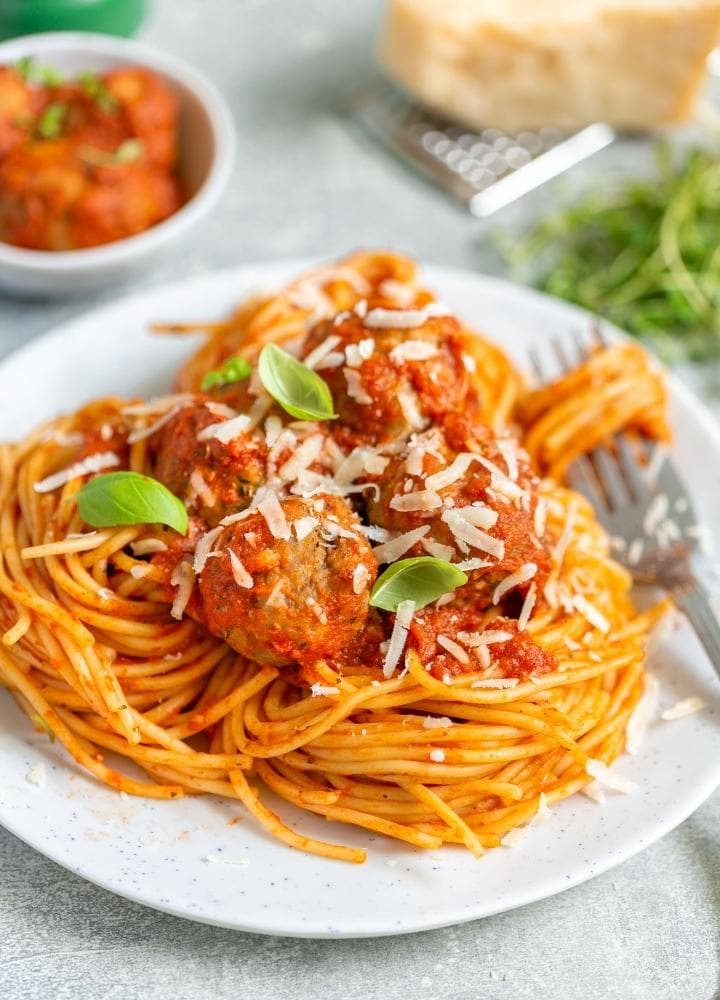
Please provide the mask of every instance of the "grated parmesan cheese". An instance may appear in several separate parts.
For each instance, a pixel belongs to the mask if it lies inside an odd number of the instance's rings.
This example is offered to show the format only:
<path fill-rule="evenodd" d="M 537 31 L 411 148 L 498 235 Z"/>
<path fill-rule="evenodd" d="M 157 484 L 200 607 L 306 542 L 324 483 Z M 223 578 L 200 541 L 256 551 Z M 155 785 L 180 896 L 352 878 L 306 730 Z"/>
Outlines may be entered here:
<path fill-rule="evenodd" d="M 441 763 L 445 761 L 445 751 L 439 748 L 435 748 L 429 752 L 429 759 L 433 762 L 437 763 Z"/>
<path fill-rule="evenodd" d="M 155 538 L 146 538 L 130 544 L 131 550 L 135 556 L 141 556 L 161 552 L 167 550 L 167 545 L 159 539 Z"/>
<path fill-rule="evenodd" d="M 353 592 L 356 594 L 362 593 L 371 576 L 370 572 L 364 564 L 360 563 L 355 568 L 353 572 L 352 581 Z"/>
<path fill-rule="evenodd" d="M 692 696 L 681 700 L 671 707 L 665 710 L 661 714 L 661 718 L 666 721 L 672 721 L 699 712 L 705 707 L 705 703 L 700 697 Z"/>
<path fill-rule="evenodd" d="M 428 729 L 434 729 L 447 728 L 453 725 L 453 721 L 448 717 L 438 717 L 426 716 L 423 720 L 423 728 Z"/>
<path fill-rule="evenodd" d="M 419 406 L 417 395 L 414 391 L 408 388 L 400 388 L 397 393 L 397 399 L 404 418 L 410 427 L 416 430 L 421 430 L 425 428 L 429 421 L 424 418 Z"/>
<path fill-rule="evenodd" d="M 407 512 L 416 511 L 427 511 L 436 509 L 442 506 L 442 499 L 436 492 L 429 490 L 410 492 L 400 496 L 396 495 L 392 498 L 389 504 L 390 509 Z"/>
<path fill-rule="evenodd" d="M 152 436 L 164 426 L 182 410 L 187 403 L 181 402 L 174 405 L 156 420 L 146 427 L 135 430 L 130 433 L 127 440 L 129 444 L 133 444 L 143 440 Z M 107 441 L 107 438 L 102 439 Z"/>
<path fill-rule="evenodd" d="M 458 643 L 444 635 L 437 635 L 436 638 L 437 643 L 459 662 L 464 665 L 468 665 L 470 661 L 467 651 Z"/>
<path fill-rule="evenodd" d="M 321 361 L 327 357 L 341 342 L 341 337 L 333 334 L 328 336 L 303 359 L 303 364 L 308 368 L 312 370 L 316 369 Z"/>
<path fill-rule="evenodd" d="M 262 488 L 256 495 L 256 508 L 262 514 L 273 537 L 287 541 L 290 537 L 290 528 L 283 508 L 276 494 L 270 488 Z"/>
<path fill-rule="evenodd" d="M 489 645 L 508 641 L 514 638 L 514 634 L 508 631 L 488 629 L 482 632 L 458 632 L 458 637 L 463 643 L 470 648 Z"/>
<path fill-rule="evenodd" d="M 216 503 L 216 496 L 203 477 L 198 468 L 194 468 L 190 476 L 189 481 L 190 490 L 188 499 L 191 503 L 196 497 L 200 499 L 202 503 L 211 508 Z"/>
<path fill-rule="evenodd" d="M 318 458 L 324 446 L 324 437 L 320 434 L 312 434 L 298 447 L 292 456 L 285 461 L 278 471 L 278 475 L 282 481 L 291 482 L 297 479 L 301 472 L 310 467 Z"/>
<path fill-rule="evenodd" d="M 188 562 L 184 560 L 176 565 L 171 576 L 170 581 L 171 586 L 178 587 L 170 612 L 171 616 L 176 619 L 181 619 L 192 593 L 195 577 L 192 565 Z"/>
<path fill-rule="evenodd" d="M 519 474 L 518 453 L 516 443 L 508 439 L 502 439 L 497 441 L 497 446 L 506 464 L 508 471 L 508 477 L 513 481 L 517 481 Z"/>
<path fill-rule="evenodd" d="M 509 575 L 497 585 L 493 594 L 493 604 L 497 605 L 505 594 L 516 587 L 532 579 L 537 574 L 537 564 L 530 562 L 522 564 L 514 573 Z"/>
<path fill-rule="evenodd" d="M 406 600 L 399 603 L 391 635 L 385 655 L 383 666 L 383 675 L 387 680 L 391 677 L 403 652 L 408 633 L 408 629 L 413 617 L 415 609 L 415 600 Z"/>
<path fill-rule="evenodd" d="M 455 539 L 479 549 L 501 561 L 504 557 L 504 542 L 487 534 L 470 523 L 460 510 L 449 509 L 444 511 L 441 518 L 448 526 Z"/>
<path fill-rule="evenodd" d="M 437 490 L 443 489 L 457 481 L 466 473 L 476 456 L 471 453 L 461 453 L 454 460 L 451 465 L 444 469 L 427 477 L 426 482 L 427 488 Z"/>
<path fill-rule="evenodd" d="M 251 417 L 247 414 L 241 414 L 228 420 L 211 424 L 206 427 L 198 433 L 197 438 L 199 442 L 209 441 L 215 439 L 226 445 L 248 431 L 251 426 Z"/>
<path fill-rule="evenodd" d="M 625 748 L 627 752 L 634 755 L 638 753 L 642 741 L 656 710 L 659 688 L 659 684 L 656 678 L 650 674 L 646 674 L 644 691 L 627 723 Z"/>
<path fill-rule="evenodd" d="M 411 284 L 406 284 L 397 280 L 388 278 L 382 281 L 379 286 L 380 293 L 385 297 L 390 299 L 398 306 L 402 308 L 407 308 L 411 306 L 415 300 L 416 292 L 415 286 Z"/>
<path fill-rule="evenodd" d="M 203 534 L 199 540 L 196 546 L 193 559 L 193 570 L 196 575 L 201 574 L 211 554 L 212 548 L 218 538 L 222 533 L 224 528 L 220 525 Z"/>
<path fill-rule="evenodd" d="M 361 360 L 368 360 L 373 355 L 375 348 L 375 340 L 371 337 L 362 339 L 358 342 L 357 347 Z"/>
<path fill-rule="evenodd" d="M 597 780 L 600 784 L 624 794 L 629 794 L 635 791 L 638 786 L 633 782 L 612 771 L 602 761 L 590 758 L 587 762 L 586 769 L 586 773 Z"/>
<path fill-rule="evenodd" d="M 408 329 L 424 325 L 432 317 L 446 316 L 451 315 L 451 311 L 441 303 L 433 302 L 419 309 L 393 310 L 382 308 L 376 308 L 369 311 L 364 319 L 364 325 L 370 328 L 393 329 Z"/>
<path fill-rule="evenodd" d="M 99 452 L 69 466 L 35 483 L 33 487 L 35 492 L 40 493 L 51 492 L 77 478 L 96 473 L 104 469 L 120 465 L 120 458 L 115 452 Z"/>
<path fill-rule="evenodd" d="M 537 588 L 535 583 L 532 583 L 529 588 L 525 597 L 518 620 L 518 631 L 524 631 L 529 621 L 536 603 L 537 595 Z"/>
<path fill-rule="evenodd" d="M 464 572 L 468 572 L 480 569 L 487 568 L 493 564 L 485 560 L 477 558 L 472 558 L 457 563 L 455 564 L 457 568 Z"/>
<path fill-rule="evenodd" d="M 378 545 L 373 548 L 373 552 L 379 564 L 395 562 L 425 536 L 430 530 L 430 525 L 423 525 Z"/>
<path fill-rule="evenodd" d="M 340 689 L 336 686 L 330 686 L 317 683 L 311 686 L 311 696 L 313 697 L 332 696 L 340 694 Z"/>
<path fill-rule="evenodd" d="M 450 562 L 455 554 L 455 551 L 453 547 L 439 542 L 431 538 L 424 538 L 421 542 L 421 546 L 428 554 L 436 558 Z"/>
<path fill-rule="evenodd" d="M 43 762 L 38 762 L 31 770 L 26 773 L 25 778 L 26 782 L 42 789 L 46 783 L 46 770 Z"/>
<path fill-rule="evenodd" d="M 311 516 L 307 516 L 296 519 L 292 524 L 292 527 L 295 532 L 297 538 L 300 542 L 307 537 L 320 523 L 318 518 Z"/>
<path fill-rule="evenodd" d="M 572 605 L 592 626 L 596 628 L 604 634 L 608 633 L 610 629 L 610 623 L 606 617 L 589 601 L 583 595 L 577 594 L 572 597 Z"/>
<path fill-rule="evenodd" d="M 427 341 L 417 340 L 408 340 L 398 344 L 390 350 L 389 355 L 390 359 L 396 364 L 402 364 L 413 361 L 424 361 L 438 355 L 438 349 L 436 345 Z"/>
<path fill-rule="evenodd" d="M 599 805 L 604 805 L 606 801 L 606 797 L 604 792 L 597 782 L 595 781 L 581 788 L 581 792 L 593 801 Z"/>
<path fill-rule="evenodd" d="M 246 569 L 242 562 L 233 550 L 229 547 L 228 551 L 233 579 L 238 586 L 247 589 L 253 588 L 254 583 L 253 578 Z"/>
<path fill-rule="evenodd" d="M 365 389 L 363 385 L 361 376 L 359 372 L 347 366 L 342 369 L 347 385 L 348 396 L 362 405 L 367 405 L 373 402 L 372 398 Z"/>

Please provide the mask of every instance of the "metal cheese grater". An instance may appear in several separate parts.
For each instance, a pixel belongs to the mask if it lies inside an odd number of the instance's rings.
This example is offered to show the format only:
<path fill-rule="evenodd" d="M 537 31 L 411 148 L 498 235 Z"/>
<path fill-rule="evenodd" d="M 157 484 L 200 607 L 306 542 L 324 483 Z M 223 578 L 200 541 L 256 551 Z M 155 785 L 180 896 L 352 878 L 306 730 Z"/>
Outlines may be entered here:
<path fill-rule="evenodd" d="M 362 92 L 354 101 L 353 114 L 363 127 L 407 165 L 415 169 L 462 203 L 475 216 L 486 217 L 610 144 L 616 136 L 609 126 L 598 123 L 570 134 L 551 127 L 511 134 L 495 127 L 474 132 L 420 107 L 392 86 L 382 83 Z"/>

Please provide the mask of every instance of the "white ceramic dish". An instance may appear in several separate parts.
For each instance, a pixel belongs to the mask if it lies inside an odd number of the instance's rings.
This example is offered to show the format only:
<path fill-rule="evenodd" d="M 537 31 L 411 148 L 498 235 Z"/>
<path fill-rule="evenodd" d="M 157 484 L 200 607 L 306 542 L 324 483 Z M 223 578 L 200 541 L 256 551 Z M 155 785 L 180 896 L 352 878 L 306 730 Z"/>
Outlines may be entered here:
<path fill-rule="evenodd" d="M 180 59 L 136 41 L 106 35 L 78 32 L 59 32 L 25 36 L 0 44 L 0 65 L 12 64 L 27 55 L 71 76 L 84 70 L 105 71 L 121 65 L 142 65 L 162 75 L 176 94 L 180 105 L 179 171 L 188 199 L 180 209 L 165 221 L 140 234 L 98 247 L 64 252 L 36 251 L 0 243 L 0 289 L 9 293 L 35 297 L 64 296 L 79 294 L 123 278 L 163 251 L 209 212 L 218 200 L 229 178 L 234 158 L 235 130 L 229 109 L 217 88 L 204 76 Z"/>
<path fill-rule="evenodd" d="M 120 797 L 80 771 L 60 748 L 34 732 L 9 695 L 0 691 L 0 822 L 39 851 L 91 881 L 128 898 L 185 917 L 247 931 L 311 937 L 388 935 L 447 925 L 502 911 L 557 893 L 620 863 L 681 823 L 720 783 L 720 685 L 692 631 L 683 623 L 657 646 L 650 663 L 661 683 L 661 702 L 664 707 L 690 695 L 701 695 L 707 706 L 701 713 L 673 722 L 654 722 L 637 757 L 624 756 L 615 767 L 641 786 L 629 797 L 611 793 L 602 808 L 582 795 L 560 804 L 545 823 L 533 829 L 520 847 L 489 852 L 480 862 L 454 847 L 430 854 L 296 812 L 284 803 L 275 806 L 293 824 L 318 836 L 369 848 L 369 860 L 361 867 L 325 860 L 292 851 L 260 831 L 238 804 L 211 798 L 189 798 L 168 804 Z M 185 338 L 153 336 L 146 331 L 150 319 L 199 319 L 222 316 L 246 291 L 289 277 L 300 264 L 245 268 L 203 277 L 124 300 L 73 321 L 23 349 L 0 365 L 0 438 L 15 437 L 43 418 L 95 396 L 110 393 L 144 394 L 166 390 L 173 370 L 195 346 Z M 578 310 L 520 287 L 462 272 L 429 267 L 424 277 L 462 316 L 500 343 L 522 364 L 529 344 L 585 326 L 589 318 Z M 720 437 L 714 421 L 682 386 L 671 380 L 676 456 L 703 517 L 715 536 L 719 533 Z M 42 761 L 48 777 L 44 788 L 29 783 L 25 776 Z"/>

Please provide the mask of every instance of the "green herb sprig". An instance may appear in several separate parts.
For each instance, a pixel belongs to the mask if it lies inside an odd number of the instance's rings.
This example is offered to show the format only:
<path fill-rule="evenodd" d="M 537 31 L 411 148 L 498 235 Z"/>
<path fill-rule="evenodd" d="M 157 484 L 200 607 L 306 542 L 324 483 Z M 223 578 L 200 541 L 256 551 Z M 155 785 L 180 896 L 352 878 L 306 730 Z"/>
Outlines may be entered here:
<path fill-rule="evenodd" d="M 53 67 L 46 65 L 40 64 L 31 56 L 24 56 L 19 59 L 15 65 L 17 71 L 27 83 L 41 86 L 58 87 L 64 82 L 65 77 L 60 71 Z"/>
<path fill-rule="evenodd" d="M 108 151 L 90 146 L 84 146 L 77 152 L 80 159 L 93 166 L 120 166 L 135 162 L 144 154 L 144 143 L 140 139 L 132 138 L 124 141 L 113 151 Z"/>
<path fill-rule="evenodd" d="M 661 145 L 657 155 L 657 178 L 622 180 L 583 194 L 574 204 L 536 223 L 522 239 L 502 240 L 501 248 L 516 274 L 545 291 L 585 307 L 651 343 L 667 361 L 685 357 L 702 361 L 720 354 L 720 159 L 702 148 L 674 154 L 667 145 Z"/>
<path fill-rule="evenodd" d="M 36 125 L 36 132 L 42 138 L 47 140 L 59 138 L 62 133 L 65 121 L 68 111 L 68 107 L 66 103 L 61 101 L 52 102 L 46 106 L 39 118 Z"/>
<path fill-rule="evenodd" d="M 107 112 L 111 112 L 116 110 L 119 104 L 98 74 L 91 71 L 85 71 L 78 76 L 77 80 L 84 93 L 96 103 L 100 109 Z"/>

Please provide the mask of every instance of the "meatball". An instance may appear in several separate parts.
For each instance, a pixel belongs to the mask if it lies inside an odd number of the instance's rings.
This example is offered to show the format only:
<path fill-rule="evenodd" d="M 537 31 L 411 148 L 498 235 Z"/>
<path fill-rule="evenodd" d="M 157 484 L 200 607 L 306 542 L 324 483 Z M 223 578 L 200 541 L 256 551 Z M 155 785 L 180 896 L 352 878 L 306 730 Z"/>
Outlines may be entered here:
<path fill-rule="evenodd" d="M 339 338 L 333 350 L 317 363 L 316 369 L 330 386 L 339 420 L 335 433 L 353 443 L 379 443 L 401 438 L 456 409 L 476 409 L 477 401 L 469 374 L 463 360 L 464 339 L 457 321 L 449 316 L 430 317 L 424 324 L 412 329 L 378 329 L 365 326 L 363 318 L 353 313 L 317 325 L 307 337 L 300 352 L 303 359 L 330 337 Z M 344 363 L 337 364 L 342 350 Z"/>
<path fill-rule="evenodd" d="M 167 422 L 157 434 L 155 476 L 174 493 L 185 501 L 191 511 L 212 527 L 229 513 L 245 509 L 250 503 L 256 491 L 266 480 L 269 449 L 264 435 L 243 431 L 226 443 L 214 437 L 201 440 L 202 432 L 214 424 L 221 424 L 228 420 L 228 414 L 216 408 L 213 413 L 213 404 L 199 398 L 184 407 Z"/>
<path fill-rule="evenodd" d="M 452 561 L 481 559 L 485 565 L 469 569 L 470 587 L 481 606 L 493 601 L 496 585 L 528 564 L 536 565 L 536 572 L 511 590 L 522 595 L 533 580 L 540 589 L 550 568 L 550 555 L 538 534 L 542 535 L 542 510 L 538 511 L 538 481 L 529 468 L 527 457 L 511 437 L 498 438 L 484 425 L 463 420 L 450 426 L 447 436 L 437 429 L 411 437 L 404 451 L 391 458 L 378 482 L 379 492 L 369 503 L 369 519 L 376 524 L 398 534 L 426 527 L 430 528 L 408 554 L 429 553 Z"/>
<path fill-rule="evenodd" d="M 360 632 L 368 616 L 370 591 L 378 568 L 370 546 L 358 529 L 359 521 L 342 498 L 327 495 L 311 499 L 292 497 L 271 502 L 280 506 L 280 528 L 274 525 L 278 538 L 270 532 L 271 513 L 260 508 L 226 528 L 215 545 L 216 555 L 208 559 L 200 576 L 199 585 L 208 629 L 250 660 L 281 666 L 296 663 L 310 672 L 315 661 L 339 656 Z"/>

